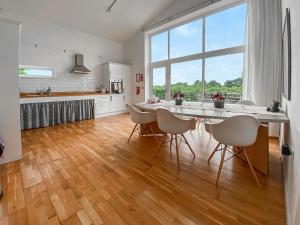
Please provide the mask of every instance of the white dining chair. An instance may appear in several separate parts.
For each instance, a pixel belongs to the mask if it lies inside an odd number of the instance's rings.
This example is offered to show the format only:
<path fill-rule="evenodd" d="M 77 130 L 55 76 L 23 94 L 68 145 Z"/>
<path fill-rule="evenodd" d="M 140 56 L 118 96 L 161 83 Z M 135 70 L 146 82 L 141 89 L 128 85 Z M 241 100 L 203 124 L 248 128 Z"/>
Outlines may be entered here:
<path fill-rule="evenodd" d="M 141 141 L 141 137 L 142 129 L 147 135 L 149 131 L 151 133 L 155 136 L 155 133 L 150 125 L 151 123 L 156 121 L 156 118 L 154 113 L 150 112 L 143 112 L 139 110 L 135 107 L 131 105 L 126 105 L 130 114 L 131 119 L 135 124 L 135 125 L 128 139 L 128 143 L 129 142 L 134 132 L 138 131 L 139 137 L 139 144 Z"/>
<path fill-rule="evenodd" d="M 171 150 L 173 141 L 175 141 L 175 148 L 177 157 L 177 161 L 178 169 L 180 168 L 179 165 L 179 144 L 183 142 L 184 143 L 186 144 L 193 155 L 193 158 L 195 158 L 195 154 L 190 145 L 188 141 L 184 135 L 184 133 L 188 131 L 193 130 L 196 128 L 196 123 L 195 118 L 180 118 L 174 115 L 174 114 L 167 110 L 162 108 L 160 108 L 156 110 L 156 117 L 158 124 L 159 129 L 163 132 L 165 133 L 158 147 L 155 157 L 157 157 L 161 147 L 165 142 L 169 134 L 169 140 L 166 142 L 170 141 L 170 152 Z M 170 154 L 171 156 L 171 151 Z"/>
<path fill-rule="evenodd" d="M 249 100 L 240 100 L 238 103 L 238 104 L 248 106 L 255 106 L 256 105 L 253 101 Z"/>
<path fill-rule="evenodd" d="M 218 141 L 218 144 L 208 159 L 208 163 L 217 151 L 221 151 L 221 159 L 219 167 L 218 172 L 216 183 L 218 185 L 223 165 L 224 162 L 236 156 L 242 159 L 241 157 L 244 156 L 250 168 L 254 178 L 258 186 L 261 187 L 261 184 L 255 172 L 251 162 L 244 148 L 250 146 L 255 143 L 258 131 L 259 126 L 267 126 L 262 124 L 255 118 L 251 116 L 245 115 L 241 115 L 239 116 L 234 116 L 225 120 L 222 122 L 214 124 L 211 124 L 211 133 L 214 138 Z M 230 152 L 234 155 L 225 160 L 225 156 L 226 152 Z M 228 147 L 236 147 L 236 150 L 232 152 Z"/>
<path fill-rule="evenodd" d="M 212 125 L 214 124 L 222 122 L 224 120 L 218 119 L 205 119 L 204 122 L 204 126 L 205 130 L 210 136 L 211 139 Z"/>

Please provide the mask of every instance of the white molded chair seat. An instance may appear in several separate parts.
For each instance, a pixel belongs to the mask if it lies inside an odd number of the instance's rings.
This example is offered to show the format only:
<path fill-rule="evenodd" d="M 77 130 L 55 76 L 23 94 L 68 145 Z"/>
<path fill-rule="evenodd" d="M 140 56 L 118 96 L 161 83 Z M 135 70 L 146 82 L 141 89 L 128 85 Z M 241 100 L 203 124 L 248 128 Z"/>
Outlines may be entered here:
<path fill-rule="evenodd" d="M 132 136 L 135 131 L 139 131 L 139 144 L 141 140 L 141 127 L 143 124 L 146 131 L 150 130 L 150 131 L 154 136 L 155 134 L 151 127 L 149 124 L 157 120 L 154 113 L 150 112 L 143 112 L 139 110 L 135 107 L 131 105 L 127 105 L 127 107 L 129 111 L 131 119 L 135 124 L 135 125 L 129 137 L 128 142 L 129 142 Z"/>
<path fill-rule="evenodd" d="M 255 106 L 256 105 L 253 101 L 249 100 L 242 100 L 238 102 L 238 104 L 243 105 L 251 106 Z"/>
<path fill-rule="evenodd" d="M 169 111 L 165 109 L 160 108 L 156 110 L 156 114 L 158 125 L 160 129 L 161 130 L 166 133 L 179 134 L 181 134 L 194 129 L 196 128 L 195 120 L 194 118 L 190 118 L 184 117 L 179 118 Z"/>
<path fill-rule="evenodd" d="M 179 152 L 178 137 L 179 135 L 182 139 L 179 141 L 183 141 L 186 145 L 187 144 L 195 159 L 195 154 L 192 149 L 190 145 L 184 135 L 184 133 L 188 131 L 193 130 L 196 128 L 196 122 L 195 118 L 180 118 L 174 115 L 174 114 L 167 110 L 162 108 L 160 108 L 156 110 L 156 116 L 158 124 L 159 129 L 165 133 L 156 153 L 155 158 L 158 154 L 161 146 L 165 141 L 169 134 L 170 147 L 170 151 L 171 151 L 172 143 L 174 139 L 176 144 L 175 146 L 177 157 L 177 163 L 179 169 Z"/>
<path fill-rule="evenodd" d="M 224 120 L 218 119 L 205 119 L 204 121 L 204 125 L 205 131 L 209 133 L 211 137 L 212 128 L 212 125 L 215 124 L 222 122 Z"/>
<path fill-rule="evenodd" d="M 156 121 L 155 114 L 151 112 L 143 112 L 139 110 L 135 107 L 131 105 L 127 105 L 127 107 L 130 113 L 131 119 L 134 123 L 139 124 L 147 124 Z"/>
<path fill-rule="evenodd" d="M 218 174 L 216 183 L 218 184 L 223 164 L 225 160 L 225 155 L 226 151 L 230 151 L 226 148 L 229 146 L 237 147 L 238 149 L 237 153 L 234 154 L 234 156 L 240 156 L 244 155 L 254 177 L 259 187 L 261 187 L 260 183 L 253 168 L 252 164 L 244 148 L 253 145 L 255 142 L 257 137 L 258 129 L 262 124 L 257 121 L 257 119 L 251 116 L 243 115 L 235 116 L 227 119 L 222 122 L 214 124 L 210 124 L 211 133 L 214 138 L 219 142 L 217 146 L 209 157 L 208 163 L 215 153 L 220 150 L 222 153 L 221 162 L 220 162 Z M 224 148 L 218 149 L 221 144 L 225 146 Z"/>

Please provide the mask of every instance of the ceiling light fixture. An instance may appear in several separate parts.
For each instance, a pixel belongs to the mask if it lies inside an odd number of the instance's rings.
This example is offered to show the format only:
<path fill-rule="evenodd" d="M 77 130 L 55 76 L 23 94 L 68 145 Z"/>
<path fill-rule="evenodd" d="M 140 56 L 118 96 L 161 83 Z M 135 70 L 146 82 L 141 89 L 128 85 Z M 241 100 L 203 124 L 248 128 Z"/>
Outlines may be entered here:
<path fill-rule="evenodd" d="M 112 11 L 113 6 L 114 6 L 117 1 L 118 0 L 114 0 L 108 8 L 107 7 L 106 13 L 111 13 Z"/>

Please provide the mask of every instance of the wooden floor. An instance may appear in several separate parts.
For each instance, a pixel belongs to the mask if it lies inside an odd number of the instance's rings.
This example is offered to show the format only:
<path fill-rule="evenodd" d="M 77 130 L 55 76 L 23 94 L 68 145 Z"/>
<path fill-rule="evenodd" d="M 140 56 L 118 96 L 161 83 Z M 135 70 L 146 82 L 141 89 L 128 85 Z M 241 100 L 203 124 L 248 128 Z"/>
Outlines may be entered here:
<path fill-rule="evenodd" d="M 246 224 L 285 224 L 285 210 L 281 168 L 276 141 L 271 140 L 270 177 L 259 176 L 264 188 L 259 189 L 252 178 L 249 168 L 237 160 L 226 162 L 221 177 L 220 186 L 216 187 L 215 182 L 220 155 L 216 155 L 209 165 L 206 160 L 216 144 L 203 129 L 185 134 L 197 155 L 194 161 L 190 152 L 183 144 L 181 154 L 181 171 L 177 172 L 175 152 L 171 160 L 167 146 L 164 147 L 157 160 L 153 160 L 156 144 L 152 137 L 143 138 L 141 146 L 138 146 L 137 135 L 133 135 L 132 142 L 128 144 L 127 139 L 134 124 L 129 119 L 127 114 L 116 116 L 43 129 L 28 130 L 22 133 L 23 151 L 23 157 L 20 161 L 8 164 L 3 167 L 1 176 L 4 193 L 0 210 L 1 224 L 19 225 L 26 224 L 68 225 L 85 224 L 134 224 L 138 225 L 147 224 L 153 225 L 158 224 Z"/>

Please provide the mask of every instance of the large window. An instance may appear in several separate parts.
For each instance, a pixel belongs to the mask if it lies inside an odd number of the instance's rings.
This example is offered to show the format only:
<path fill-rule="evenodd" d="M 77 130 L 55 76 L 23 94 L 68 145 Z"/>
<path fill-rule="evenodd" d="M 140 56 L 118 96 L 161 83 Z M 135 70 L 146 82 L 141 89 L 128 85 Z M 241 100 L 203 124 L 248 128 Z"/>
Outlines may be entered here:
<path fill-rule="evenodd" d="M 151 45 L 152 61 L 153 62 L 164 60 L 168 59 L 168 32 L 163 32 L 165 33 L 161 33 L 152 37 L 151 41 Z"/>
<path fill-rule="evenodd" d="M 172 95 L 176 92 L 182 92 L 186 95 L 185 100 L 190 101 L 196 101 L 206 98 L 210 98 L 211 93 L 218 91 L 225 92 L 228 96 L 227 101 L 236 102 L 240 100 L 242 91 L 242 78 L 244 51 L 244 42 L 246 23 L 246 4 L 241 4 L 236 6 L 224 9 L 202 17 L 160 33 L 151 36 L 151 61 L 153 80 L 153 94 L 167 100 L 172 99 Z M 163 68 L 163 76 L 158 75 Z M 163 92 L 165 96 L 161 96 Z"/>
<path fill-rule="evenodd" d="M 181 26 L 174 29 L 170 30 L 170 58 L 175 58 L 194 54 L 202 52 L 202 19 L 200 19 Z"/>
<path fill-rule="evenodd" d="M 201 73 L 202 69 L 202 65 L 201 60 L 194 60 L 192 61 L 188 61 L 177 63 L 171 64 L 171 96 L 172 96 L 177 92 L 181 92 L 185 93 L 185 100 L 190 101 L 199 101 L 200 99 L 200 86 L 202 78 Z"/>
<path fill-rule="evenodd" d="M 165 67 L 161 67 L 159 68 L 154 68 L 153 71 L 153 94 L 161 99 L 165 99 L 166 95 L 166 69 Z"/>
<path fill-rule="evenodd" d="M 209 58 L 206 59 L 205 70 L 205 98 L 209 98 L 213 92 L 220 91 L 227 94 L 228 101 L 235 102 L 239 101 L 241 96 L 242 88 L 242 80 L 241 76 L 243 68 L 243 54 L 239 53 L 240 54 L 234 54 L 228 55 Z"/>

